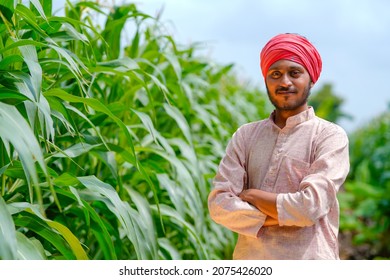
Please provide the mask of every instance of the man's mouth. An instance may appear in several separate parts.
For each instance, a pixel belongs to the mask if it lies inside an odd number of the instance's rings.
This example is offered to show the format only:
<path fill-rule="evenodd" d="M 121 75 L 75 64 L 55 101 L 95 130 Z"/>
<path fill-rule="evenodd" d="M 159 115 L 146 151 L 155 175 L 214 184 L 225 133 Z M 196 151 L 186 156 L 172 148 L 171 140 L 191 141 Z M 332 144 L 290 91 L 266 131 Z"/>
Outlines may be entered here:
<path fill-rule="evenodd" d="M 280 87 L 276 89 L 275 93 L 278 94 L 284 95 L 288 94 L 292 94 L 296 93 L 296 90 L 292 88 L 288 87 Z"/>
<path fill-rule="evenodd" d="M 277 94 L 283 95 L 290 94 L 294 94 L 297 92 L 290 90 L 277 90 L 276 93 Z"/>

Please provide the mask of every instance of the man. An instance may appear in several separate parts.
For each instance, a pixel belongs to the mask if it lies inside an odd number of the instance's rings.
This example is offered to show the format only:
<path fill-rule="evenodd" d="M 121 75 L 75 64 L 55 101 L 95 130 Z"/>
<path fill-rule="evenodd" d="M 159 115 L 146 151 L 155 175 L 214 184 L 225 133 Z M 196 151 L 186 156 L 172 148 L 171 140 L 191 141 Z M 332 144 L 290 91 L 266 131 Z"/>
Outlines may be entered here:
<path fill-rule="evenodd" d="M 321 57 L 316 49 L 306 38 L 296 34 L 281 34 L 274 37 L 265 45 L 260 54 L 261 66 L 269 98 L 275 109 L 268 119 L 245 124 L 236 131 L 226 149 L 226 154 L 220 163 L 217 175 L 214 180 L 214 188 L 209 195 L 209 212 L 214 221 L 238 233 L 238 238 L 232 259 L 339 259 L 338 239 L 339 215 L 339 204 L 336 196 L 349 171 L 348 139 L 344 130 L 337 125 L 317 117 L 307 102 L 311 89 L 320 76 L 322 65 Z"/>

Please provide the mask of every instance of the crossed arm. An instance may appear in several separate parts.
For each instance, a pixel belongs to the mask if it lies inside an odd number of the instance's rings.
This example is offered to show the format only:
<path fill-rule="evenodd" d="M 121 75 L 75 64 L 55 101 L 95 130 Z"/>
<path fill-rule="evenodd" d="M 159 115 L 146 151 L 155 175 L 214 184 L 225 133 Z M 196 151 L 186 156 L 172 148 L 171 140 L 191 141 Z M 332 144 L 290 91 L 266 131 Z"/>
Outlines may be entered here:
<path fill-rule="evenodd" d="M 258 189 L 247 189 L 242 192 L 239 196 L 242 200 L 247 202 L 256 207 L 258 210 L 267 215 L 267 217 L 263 225 L 264 226 L 273 226 L 278 225 L 278 216 L 276 204 L 276 200 L 277 194 L 263 191 Z"/>
<path fill-rule="evenodd" d="M 311 164 L 307 174 L 300 183 L 299 191 L 286 193 L 272 193 L 256 188 L 245 189 L 244 185 L 247 180 L 245 165 L 246 154 L 244 137 L 240 134 L 236 134 L 228 147 L 227 152 L 220 165 L 219 170 L 214 180 L 215 187 L 210 194 L 208 202 L 211 217 L 216 222 L 238 233 L 250 236 L 256 236 L 262 226 L 310 226 L 329 211 L 337 198 L 337 191 L 346 178 L 349 169 L 348 146 L 348 138 L 337 130 L 333 130 L 321 134 L 321 138 L 317 139 L 315 160 Z"/>

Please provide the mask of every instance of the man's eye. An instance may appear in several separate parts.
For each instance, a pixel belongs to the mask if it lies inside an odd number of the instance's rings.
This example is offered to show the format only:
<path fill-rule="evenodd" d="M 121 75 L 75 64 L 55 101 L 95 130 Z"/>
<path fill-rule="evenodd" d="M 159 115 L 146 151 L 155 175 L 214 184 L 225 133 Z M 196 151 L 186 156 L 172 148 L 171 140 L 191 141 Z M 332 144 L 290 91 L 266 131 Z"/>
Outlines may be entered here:
<path fill-rule="evenodd" d="M 272 78 L 279 78 L 281 76 L 280 72 L 274 71 L 276 72 L 272 72 L 271 75 Z"/>
<path fill-rule="evenodd" d="M 295 70 L 293 72 L 292 70 L 290 74 L 292 77 L 296 77 L 299 76 L 300 72 L 301 71 Z"/>

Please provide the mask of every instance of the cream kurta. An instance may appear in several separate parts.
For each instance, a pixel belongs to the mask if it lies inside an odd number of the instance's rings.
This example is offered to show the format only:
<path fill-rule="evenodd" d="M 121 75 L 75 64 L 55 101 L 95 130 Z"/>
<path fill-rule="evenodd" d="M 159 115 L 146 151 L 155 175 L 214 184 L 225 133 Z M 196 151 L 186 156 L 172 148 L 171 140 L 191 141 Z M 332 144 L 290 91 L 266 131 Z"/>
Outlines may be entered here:
<path fill-rule="evenodd" d="M 226 154 L 220 164 L 218 172 L 214 180 L 214 188 L 209 196 L 209 211 L 213 220 L 239 234 L 233 257 L 235 259 L 339 259 L 338 239 L 339 215 L 339 205 L 336 196 L 349 171 L 349 162 L 348 139 L 343 129 L 332 123 L 316 117 L 313 108 L 309 109 L 288 119 L 285 127 L 281 129 L 273 123 L 273 115 L 268 119 L 243 125 L 234 134 L 226 150 Z M 247 188 L 255 188 L 270 192 L 277 193 L 277 206 L 279 226 L 263 227 L 266 216 L 256 208 L 238 197 L 242 190 Z"/>

